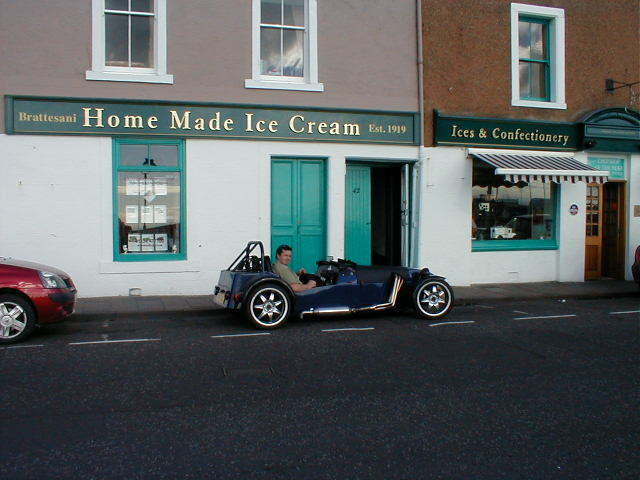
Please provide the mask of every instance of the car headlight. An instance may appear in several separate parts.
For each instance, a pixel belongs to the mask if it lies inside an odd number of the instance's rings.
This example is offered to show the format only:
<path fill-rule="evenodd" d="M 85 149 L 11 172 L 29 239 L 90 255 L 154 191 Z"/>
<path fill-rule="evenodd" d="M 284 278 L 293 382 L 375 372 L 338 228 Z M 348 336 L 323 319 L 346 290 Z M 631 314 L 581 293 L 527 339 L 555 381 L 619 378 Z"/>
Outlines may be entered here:
<path fill-rule="evenodd" d="M 42 283 L 45 288 L 66 288 L 66 285 L 63 279 L 57 275 L 49 272 L 41 271 L 39 273 Z"/>

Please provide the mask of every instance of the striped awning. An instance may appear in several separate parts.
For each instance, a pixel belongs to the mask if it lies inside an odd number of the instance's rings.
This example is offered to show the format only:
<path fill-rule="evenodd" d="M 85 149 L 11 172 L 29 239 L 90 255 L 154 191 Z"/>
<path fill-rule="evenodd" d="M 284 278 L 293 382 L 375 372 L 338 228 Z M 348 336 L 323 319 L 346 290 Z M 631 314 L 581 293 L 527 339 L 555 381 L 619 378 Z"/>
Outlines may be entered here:
<path fill-rule="evenodd" d="M 607 181 L 609 172 L 597 170 L 576 160 L 572 157 L 567 157 L 539 155 L 493 154 L 470 153 L 472 157 L 482 161 L 494 167 L 496 175 L 504 175 L 507 181 L 514 183 L 521 181 L 528 182 L 532 181 L 553 182 L 572 182 L 583 181 L 589 183 L 603 183 Z"/>

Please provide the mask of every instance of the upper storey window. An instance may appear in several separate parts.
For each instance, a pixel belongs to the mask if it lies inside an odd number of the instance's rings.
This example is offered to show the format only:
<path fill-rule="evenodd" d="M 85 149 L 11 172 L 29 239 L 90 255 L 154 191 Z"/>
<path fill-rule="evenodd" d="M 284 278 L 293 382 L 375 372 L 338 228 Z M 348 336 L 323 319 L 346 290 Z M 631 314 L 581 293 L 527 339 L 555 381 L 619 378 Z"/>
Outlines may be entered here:
<path fill-rule="evenodd" d="M 253 31 L 252 78 L 245 81 L 246 88 L 269 88 L 295 90 L 322 91 L 324 86 L 318 83 L 317 64 L 317 0 L 253 0 Z"/>
<path fill-rule="evenodd" d="M 160 83 L 173 83 L 173 76 L 166 73 L 166 0 L 93 0 L 92 70 L 86 73 L 87 80 L 103 80 Z"/>
<path fill-rule="evenodd" d="M 566 109 L 565 96 L 564 40 L 564 11 L 560 9 L 513 3 L 511 7 L 512 95 L 513 106 Z"/>

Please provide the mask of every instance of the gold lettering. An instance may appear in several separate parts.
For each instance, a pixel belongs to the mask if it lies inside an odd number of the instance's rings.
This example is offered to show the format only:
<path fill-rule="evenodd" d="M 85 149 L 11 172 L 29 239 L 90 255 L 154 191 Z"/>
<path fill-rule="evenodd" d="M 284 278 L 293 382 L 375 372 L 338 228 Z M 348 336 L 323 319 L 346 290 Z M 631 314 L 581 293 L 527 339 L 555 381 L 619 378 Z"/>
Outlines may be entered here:
<path fill-rule="evenodd" d="M 318 132 L 322 134 L 326 134 L 327 132 L 326 130 L 328 125 L 327 124 L 326 122 L 320 122 L 318 125 Z"/>
<path fill-rule="evenodd" d="M 253 113 L 247 113 L 245 114 L 246 120 L 246 132 L 250 132 L 253 131 L 252 124 Z"/>
<path fill-rule="evenodd" d="M 120 122 L 120 118 L 116 115 L 111 115 L 107 117 L 107 123 L 110 127 L 114 128 L 119 126 Z"/>
<path fill-rule="evenodd" d="M 234 129 L 234 123 L 233 119 L 226 119 L 223 124 L 223 126 L 226 131 L 230 131 Z"/>
<path fill-rule="evenodd" d="M 256 122 L 256 130 L 261 133 L 266 131 L 266 126 L 265 128 L 266 121 L 264 120 L 260 120 Z"/>
<path fill-rule="evenodd" d="M 338 122 L 333 122 L 331 123 L 330 124 L 330 129 L 329 134 L 332 135 L 339 135 L 340 133 L 340 126 Z"/>
<path fill-rule="evenodd" d="M 219 131 L 220 129 L 220 112 L 216 112 L 214 116 L 210 119 L 208 125 L 209 125 L 209 129 L 215 131 Z"/>
<path fill-rule="evenodd" d="M 493 138 L 499 138 L 499 135 L 500 129 L 497 127 L 492 130 L 492 134 Z"/>
<path fill-rule="evenodd" d="M 269 122 L 268 127 L 269 131 L 273 133 L 276 133 L 278 129 L 278 122 L 274 120 L 273 120 Z"/>
<path fill-rule="evenodd" d="M 171 117 L 171 122 L 170 129 L 191 129 L 190 124 L 190 117 L 191 111 L 185 111 L 180 118 L 177 112 L 173 110 L 170 111 Z"/>
<path fill-rule="evenodd" d="M 359 136 L 360 134 L 360 128 L 358 124 L 344 124 L 343 128 L 344 134 L 345 135 L 355 136 Z"/>
<path fill-rule="evenodd" d="M 313 126 L 315 126 L 316 122 L 310 122 L 312 121 L 308 122 L 307 123 L 307 133 L 312 134 L 313 132 Z"/>
<path fill-rule="evenodd" d="M 194 129 L 198 130 L 202 130 L 201 131 L 205 129 L 205 121 L 203 118 L 199 117 L 195 119 L 194 125 Z"/>
<path fill-rule="evenodd" d="M 142 116 L 129 115 L 125 115 L 124 118 L 124 127 L 127 128 L 143 128 L 143 120 Z"/>
<path fill-rule="evenodd" d="M 147 122 L 147 126 L 152 129 L 158 128 L 157 127 L 157 123 L 158 119 L 156 116 L 152 116 L 148 118 Z"/>
<path fill-rule="evenodd" d="M 302 133 L 304 132 L 304 128 L 297 129 L 296 126 L 296 120 L 303 122 L 304 122 L 304 117 L 300 115 L 294 115 L 294 116 L 290 118 L 289 125 L 290 130 L 296 133 Z"/>
<path fill-rule="evenodd" d="M 83 127 L 92 127 L 90 120 L 95 118 L 96 122 L 96 127 L 104 128 L 103 119 L 103 114 L 104 108 L 95 108 L 97 115 L 91 115 L 91 110 L 95 110 L 90 107 L 83 107 L 84 115 L 84 120 Z"/>

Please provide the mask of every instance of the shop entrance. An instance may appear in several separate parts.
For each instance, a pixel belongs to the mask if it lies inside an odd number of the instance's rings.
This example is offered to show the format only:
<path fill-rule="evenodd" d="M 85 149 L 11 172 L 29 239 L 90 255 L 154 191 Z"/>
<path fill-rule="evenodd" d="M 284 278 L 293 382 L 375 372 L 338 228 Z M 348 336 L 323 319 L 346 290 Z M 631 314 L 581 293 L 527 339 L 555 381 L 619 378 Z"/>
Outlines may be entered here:
<path fill-rule="evenodd" d="M 323 159 L 311 159 L 279 158 L 272 160 L 271 181 L 271 248 L 274 261 L 276 248 L 282 244 L 292 246 L 294 254 L 292 267 L 295 271 L 303 267 L 309 272 L 316 272 L 316 261 L 326 258 L 326 186 L 325 163 Z"/>
<path fill-rule="evenodd" d="M 366 265 L 402 265 L 407 263 L 409 240 L 408 206 L 409 202 L 409 165 L 369 164 L 347 164 L 345 191 L 345 257 L 359 264 Z"/>
<path fill-rule="evenodd" d="M 603 185 L 591 184 L 587 185 L 585 264 L 585 279 L 613 278 L 624 279 L 624 253 L 625 215 L 624 206 L 625 182 L 608 182 Z"/>

